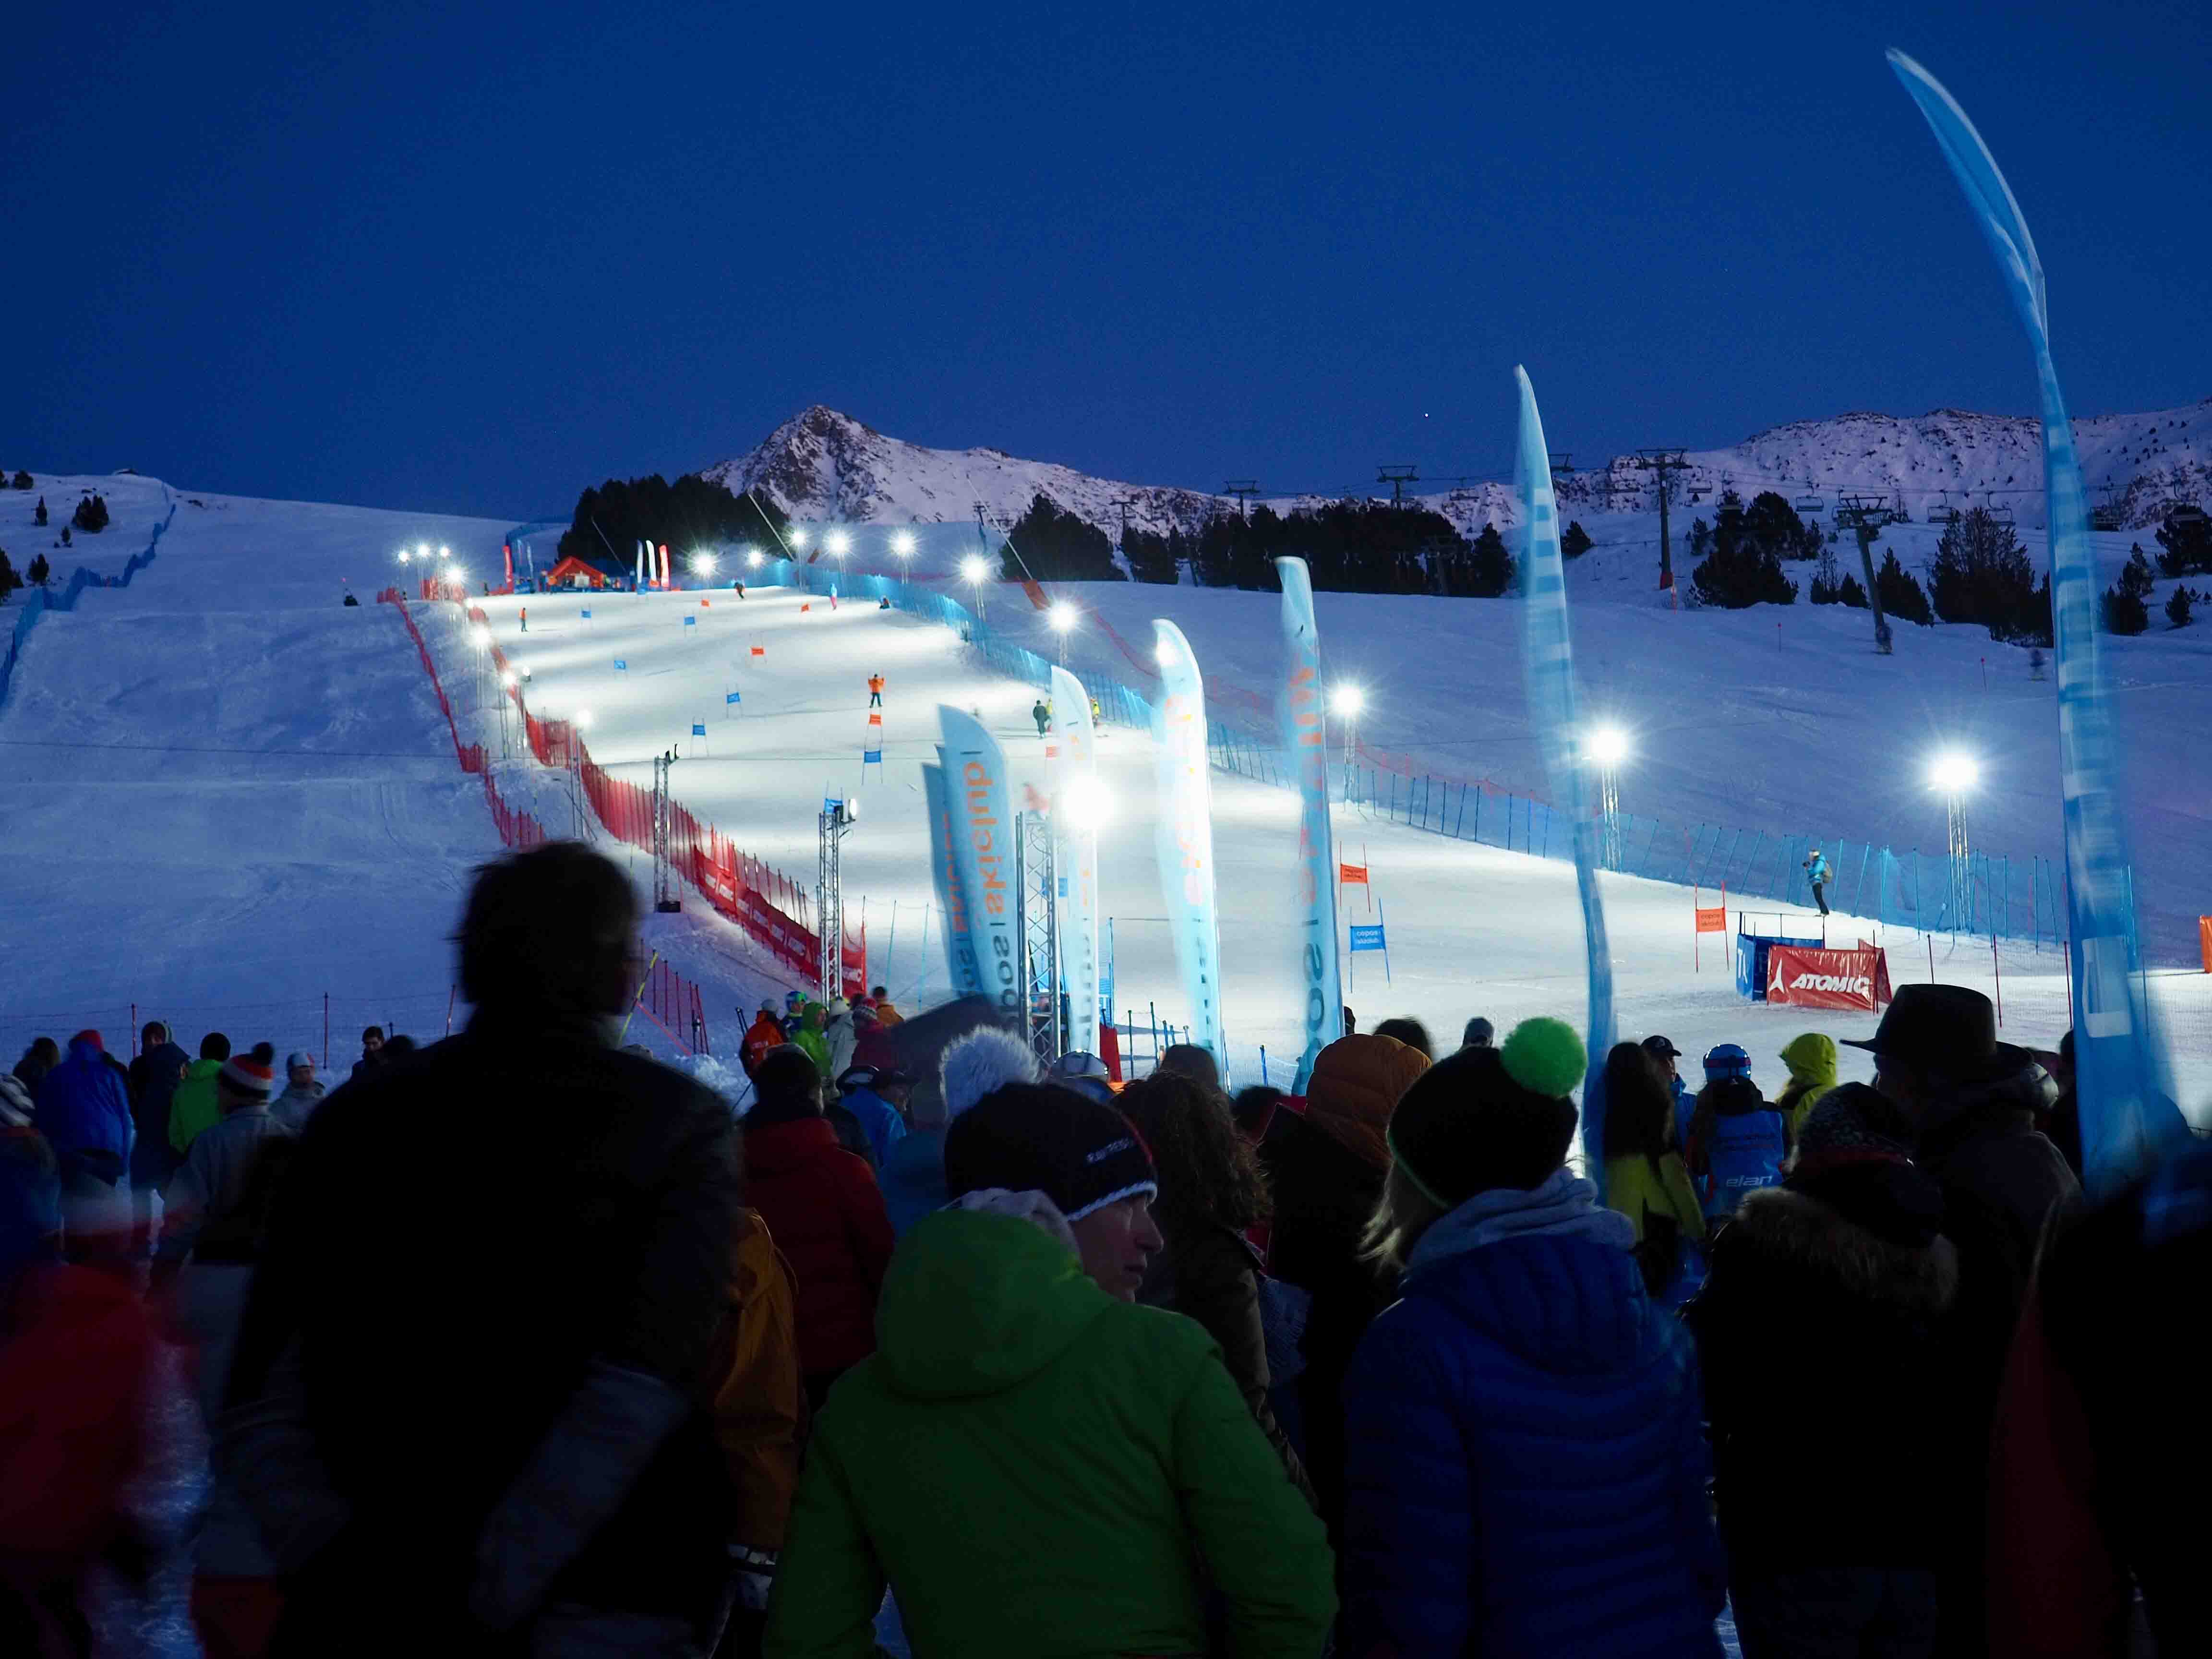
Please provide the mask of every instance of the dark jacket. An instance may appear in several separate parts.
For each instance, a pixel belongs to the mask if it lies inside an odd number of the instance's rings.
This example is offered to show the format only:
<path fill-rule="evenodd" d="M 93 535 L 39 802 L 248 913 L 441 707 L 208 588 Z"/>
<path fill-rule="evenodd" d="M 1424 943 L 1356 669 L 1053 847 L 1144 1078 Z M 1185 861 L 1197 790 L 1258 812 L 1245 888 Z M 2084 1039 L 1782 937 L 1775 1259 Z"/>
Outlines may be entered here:
<path fill-rule="evenodd" d="M 1216 1224 L 1168 1233 L 1165 1249 L 1152 1261 L 1138 1300 L 1181 1313 L 1200 1324 L 1220 1348 L 1224 1363 L 1293 1481 L 1310 1504 L 1318 1504 L 1301 1462 L 1277 1420 L 1267 1400 L 1271 1380 L 1261 1306 L 1257 1255 L 1243 1237 L 1227 1226 Z"/>
<path fill-rule="evenodd" d="M 1307 1365 L 1297 1382 L 1304 1419 L 1305 1466 L 1334 1540 L 1338 1534 L 1343 1501 L 1344 1414 L 1342 1382 L 1361 1337 L 1389 1297 L 1384 1279 L 1359 1255 L 1361 1233 L 1381 1194 L 1384 1172 L 1292 1111 L 1278 1111 L 1258 1152 L 1270 1180 L 1274 1211 L 1267 1265 L 1273 1276 L 1305 1290 L 1313 1297 L 1300 1349 Z"/>
<path fill-rule="evenodd" d="M 133 1187 L 158 1188 L 165 1184 L 179 1162 L 167 1139 L 172 1098 L 191 1058 L 182 1048 L 172 1042 L 161 1043 L 134 1058 L 129 1068 L 135 1135 L 131 1176 Z"/>
<path fill-rule="evenodd" d="M 2212 1279 L 2212 1148 L 2197 1145 L 2175 1154 L 2158 1174 L 2065 1224 L 2051 1243 L 2014 1350 L 1994 1445 L 1990 1563 L 1992 1652 L 2001 1659 L 2127 1655 L 2133 1577 L 2160 1655 L 2212 1653 L 2212 1603 L 2203 1565 L 2212 1548 L 2212 1515 L 2201 1500 L 2212 1484 L 2212 1447 L 2189 1426 L 2201 1413 L 2203 1335 L 2191 1310 Z"/>
<path fill-rule="evenodd" d="M 44 1075 L 35 1090 L 34 1127 L 46 1139 L 60 1164 L 65 1186 L 74 1176 L 88 1176 L 112 1184 L 124 1181 L 130 1170 L 134 1128 L 125 1077 L 89 1038 L 72 1038 L 62 1061 Z"/>
<path fill-rule="evenodd" d="M 1941 1191 L 1925 1173 L 1902 1164 L 1863 1163 L 1751 1194 L 1712 1245 L 1708 1280 L 1684 1314 L 1697 1340 L 1713 1446 L 1719 1519 L 1734 1570 L 1762 1573 L 1853 1568 L 1929 1569 L 1959 1490 L 1948 1473 L 1957 1455 L 1959 1385 L 1947 1322 L 1958 1292 L 1957 1255 L 1939 1232 Z"/>
<path fill-rule="evenodd" d="M 1347 1460 L 1342 1652 L 1431 1659 L 1479 1654 L 1567 1659 L 1719 1658 L 1714 1621 L 1724 1599 L 1721 1557 L 1707 1511 L 1697 1370 L 1688 1334 L 1647 1299 L 1627 1218 L 1596 1206 L 1595 1188 L 1561 1171 L 1532 1192 L 1483 1192 L 1427 1230 L 1403 1277 L 1404 1297 L 1370 1328 L 1346 1382 Z"/>
<path fill-rule="evenodd" d="M 823 1116 L 809 1116 L 780 1123 L 748 1119 L 744 1133 L 749 1203 L 762 1215 L 793 1271 L 798 1286 L 797 1328 L 801 1367 L 811 1377 L 840 1372 L 875 1350 L 875 1305 L 894 1241 L 881 1193 L 865 1159 L 839 1146 L 833 1126 Z"/>
<path fill-rule="evenodd" d="M 583 1514 L 585 1534 L 555 1557 L 546 1601 L 707 1620 L 720 1600 L 738 1516 L 712 1428 L 713 1347 L 726 1310 L 741 1197 L 732 1124 L 720 1097 L 675 1071 L 608 1047 L 597 1030 L 481 1009 L 465 1033 L 368 1072 L 331 1094 L 311 1119 L 276 1200 L 232 1376 L 233 1411 L 267 1399 L 296 1373 L 303 1429 L 346 1525 L 291 1574 L 283 1638 L 295 1651 L 391 1653 L 441 1630 L 494 1652 L 468 1608 L 482 1541 L 514 1493 L 529 1494 L 616 1447 L 618 1465 L 596 1492 L 532 1502 L 536 1516 Z M 611 1400 L 635 1407 L 580 1426 L 579 1410 Z M 395 1125 L 436 1124 L 437 1157 Z"/>

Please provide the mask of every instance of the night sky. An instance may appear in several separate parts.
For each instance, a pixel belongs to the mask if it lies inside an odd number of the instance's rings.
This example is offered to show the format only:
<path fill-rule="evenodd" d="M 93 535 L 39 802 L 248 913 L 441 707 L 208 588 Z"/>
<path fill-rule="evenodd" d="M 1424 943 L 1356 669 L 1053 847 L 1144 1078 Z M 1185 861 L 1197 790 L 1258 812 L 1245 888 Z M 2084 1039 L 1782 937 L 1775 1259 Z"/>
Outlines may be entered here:
<path fill-rule="evenodd" d="M 509 516 L 566 515 L 580 487 L 611 474 L 686 471 L 746 449 L 798 408 L 821 401 L 916 442 L 996 447 L 1124 479 L 1208 488 L 1251 475 L 1269 492 L 1359 487 L 1387 460 L 1437 477 L 1504 470 L 1512 444 L 1512 364 L 1529 365 L 1553 446 L 1588 459 L 1640 444 L 1721 445 L 1780 422 L 1863 409 L 2032 410 L 2030 361 L 1988 256 L 1926 128 L 1881 57 L 1896 44 L 1947 81 L 2006 167 L 2044 254 L 2059 367 L 2077 414 L 2162 407 L 2212 396 L 2211 9 L 2198 3 L 1687 7 L 1230 7 L 27 6 L 11 15 L 1 72 L 1 465 L 59 471 L 140 470 L 210 490 Z"/>

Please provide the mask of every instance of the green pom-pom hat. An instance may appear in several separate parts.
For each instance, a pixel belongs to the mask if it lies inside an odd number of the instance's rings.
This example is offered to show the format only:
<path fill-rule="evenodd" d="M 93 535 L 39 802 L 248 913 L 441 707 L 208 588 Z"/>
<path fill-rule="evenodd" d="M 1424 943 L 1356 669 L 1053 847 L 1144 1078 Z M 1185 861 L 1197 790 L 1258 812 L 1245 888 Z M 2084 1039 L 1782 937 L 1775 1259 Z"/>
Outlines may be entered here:
<path fill-rule="evenodd" d="M 1571 1095 L 1584 1079 L 1588 1054 L 1580 1036 L 1562 1020 L 1539 1016 L 1517 1024 L 1499 1048 L 1462 1049 L 1428 1070 L 1407 1091 L 1393 1112 L 1387 1139 L 1399 1167 L 1429 1200 L 1449 1210 L 1481 1191 L 1501 1188 L 1528 1189 L 1539 1185 L 1563 1164 L 1578 1116 Z"/>

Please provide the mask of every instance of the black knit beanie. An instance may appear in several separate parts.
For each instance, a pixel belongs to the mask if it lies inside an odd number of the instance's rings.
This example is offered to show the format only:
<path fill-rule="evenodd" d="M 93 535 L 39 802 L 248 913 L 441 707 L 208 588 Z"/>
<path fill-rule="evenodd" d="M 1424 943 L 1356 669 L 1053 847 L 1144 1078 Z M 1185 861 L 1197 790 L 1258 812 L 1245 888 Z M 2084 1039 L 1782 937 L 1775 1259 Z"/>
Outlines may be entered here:
<path fill-rule="evenodd" d="M 1151 1153 L 1123 1114 L 1068 1089 L 1048 1085 L 1013 1084 L 996 1089 L 954 1120 L 945 1134 L 944 1158 L 949 1198 L 990 1188 L 1043 1191 L 1071 1223 L 1133 1194 L 1157 1195 L 1158 1188 Z"/>
<path fill-rule="evenodd" d="M 1571 1142 L 1578 1115 L 1569 1092 L 1583 1080 L 1587 1055 L 1579 1037 L 1561 1021 L 1540 1018 L 1522 1022 L 1498 1048 L 1463 1048 L 1431 1067 L 1408 1088 L 1392 1114 L 1388 1137 L 1397 1166 L 1431 1202 L 1449 1210 L 1486 1189 L 1536 1188 L 1561 1166 Z"/>
<path fill-rule="evenodd" d="M 820 1073 L 811 1056 L 795 1044 L 781 1044 L 770 1049 L 756 1065 L 754 1074 L 755 1102 L 747 1121 L 761 1124 L 787 1122 L 822 1115 Z"/>

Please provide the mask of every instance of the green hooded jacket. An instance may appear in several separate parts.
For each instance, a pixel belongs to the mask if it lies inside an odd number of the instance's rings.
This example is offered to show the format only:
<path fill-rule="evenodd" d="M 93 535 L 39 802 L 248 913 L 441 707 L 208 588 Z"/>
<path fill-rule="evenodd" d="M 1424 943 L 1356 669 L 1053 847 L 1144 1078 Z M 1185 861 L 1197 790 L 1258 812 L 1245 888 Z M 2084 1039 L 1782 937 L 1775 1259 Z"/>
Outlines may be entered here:
<path fill-rule="evenodd" d="M 777 1576 L 763 1652 L 771 1659 L 867 1659 L 875 1652 L 872 1624 L 888 1579 L 916 1659 L 1066 1659 L 1077 1656 L 1202 1655 L 1210 1650 L 1204 1590 L 1208 1581 L 1223 1594 L 1230 1650 L 1242 1659 L 1316 1659 L 1336 1613 L 1332 1559 L 1322 1525 L 1299 1495 L 1201 1327 L 1177 1314 L 1112 1299 L 1089 1279 L 1066 1246 L 1029 1222 L 1004 1215 L 945 1210 L 923 1218 L 897 1246 L 879 1296 L 877 1352 L 844 1375 L 817 1420 Z"/>
<path fill-rule="evenodd" d="M 790 1038 L 791 1042 L 799 1047 L 809 1055 L 826 1081 L 834 1082 L 830 1075 L 830 1054 L 823 1028 L 826 1011 L 821 1004 L 809 1000 L 803 1007 L 801 1026 Z"/>
<path fill-rule="evenodd" d="M 1806 1118 L 1822 1095 L 1838 1085 L 1838 1049 L 1833 1038 L 1820 1033 L 1806 1033 L 1794 1038 L 1779 1054 L 1789 1067 L 1790 1080 L 1773 1106 L 1788 1119 L 1790 1144 L 1794 1146 Z"/>
<path fill-rule="evenodd" d="M 189 1061 L 172 1097 L 168 1128 L 169 1143 L 179 1156 L 188 1152 L 194 1138 L 222 1120 L 215 1079 L 225 1063 L 222 1060 L 203 1058 Z"/>

